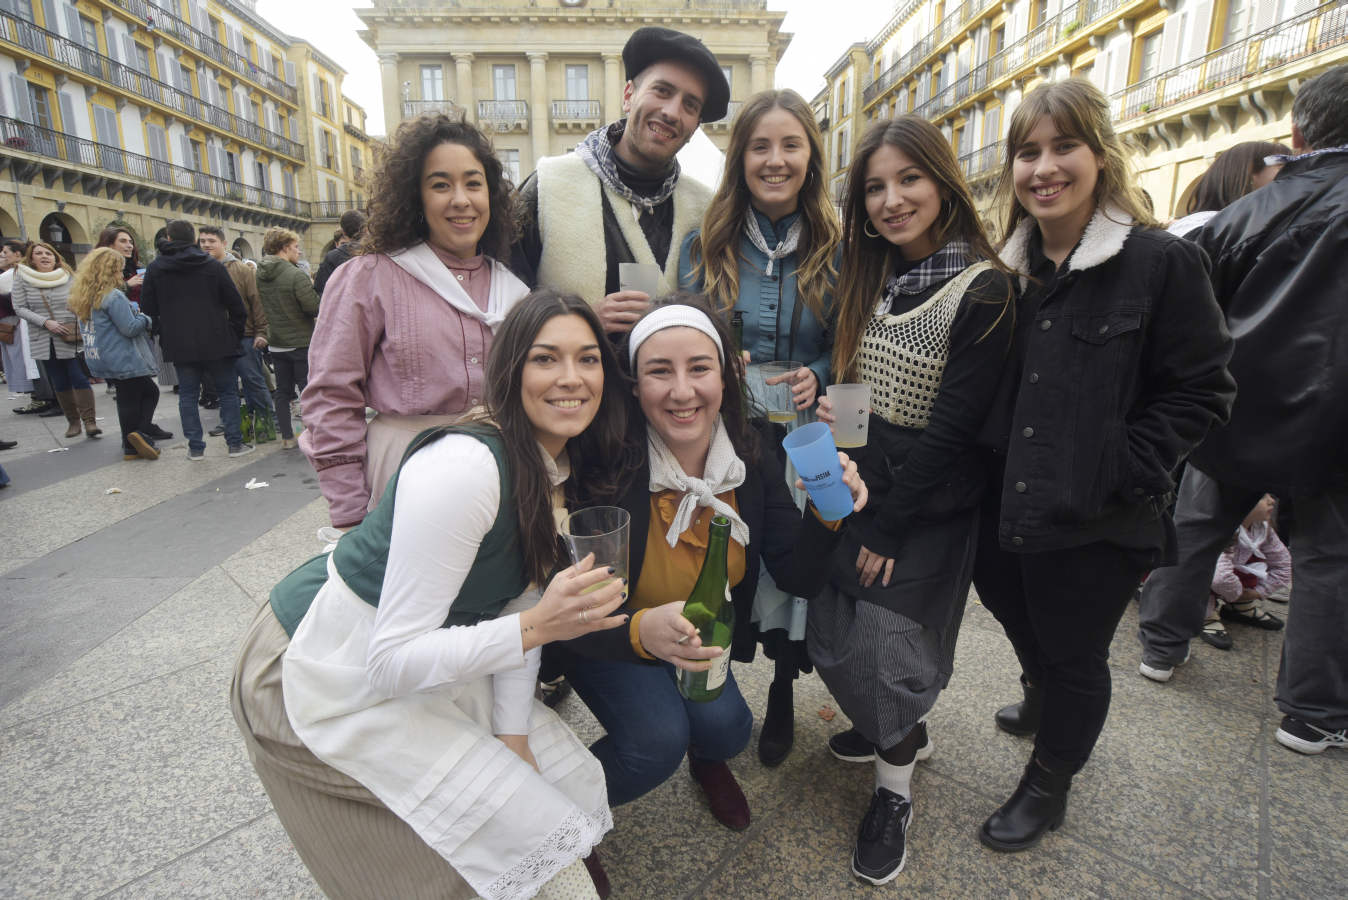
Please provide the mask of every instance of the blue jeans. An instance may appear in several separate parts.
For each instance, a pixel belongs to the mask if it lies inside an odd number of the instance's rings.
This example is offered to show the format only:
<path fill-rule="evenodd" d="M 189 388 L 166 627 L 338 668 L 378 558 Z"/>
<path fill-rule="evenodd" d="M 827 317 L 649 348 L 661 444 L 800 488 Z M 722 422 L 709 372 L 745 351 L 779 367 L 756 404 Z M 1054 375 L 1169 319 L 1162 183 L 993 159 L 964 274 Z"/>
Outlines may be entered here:
<path fill-rule="evenodd" d="M 179 380 L 179 410 L 183 433 L 187 437 L 190 451 L 205 450 L 198 404 L 202 379 L 209 378 L 215 387 L 219 397 L 221 423 L 224 427 L 227 445 L 232 448 L 242 444 L 241 417 L 233 357 L 201 362 L 174 362 Z"/>
<path fill-rule="evenodd" d="M 677 690 L 674 666 L 663 662 L 651 665 L 637 663 L 581 659 L 574 662 L 567 672 L 568 681 L 608 733 L 589 748 L 603 766 L 610 804 L 615 806 L 634 800 L 663 783 L 678 769 L 686 752 L 706 761 L 725 761 L 737 755 L 748 745 L 752 729 L 752 716 L 731 672 L 718 699 L 704 703 L 684 700 Z"/>
<path fill-rule="evenodd" d="M 234 370 L 243 385 L 243 398 L 254 412 L 272 409 L 272 398 L 267 386 L 265 376 L 262 369 L 263 364 L 260 352 L 254 346 L 252 338 L 245 337 L 241 342 L 240 348 L 243 353 L 234 359 Z"/>

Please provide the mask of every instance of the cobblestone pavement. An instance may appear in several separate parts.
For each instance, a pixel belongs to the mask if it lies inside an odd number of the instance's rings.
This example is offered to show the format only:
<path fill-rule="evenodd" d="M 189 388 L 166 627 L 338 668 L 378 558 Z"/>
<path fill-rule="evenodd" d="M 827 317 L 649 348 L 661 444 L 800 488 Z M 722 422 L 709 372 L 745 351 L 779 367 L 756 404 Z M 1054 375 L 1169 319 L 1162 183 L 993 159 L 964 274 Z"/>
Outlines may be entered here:
<path fill-rule="evenodd" d="M 180 436 L 156 463 L 121 461 L 112 401 L 99 393 L 104 439 L 63 440 L 64 421 L 0 413 L 0 438 L 21 441 L 0 459 L 15 482 L 0 495 L 0 822 L 0 897 L 287 898 L 319 897 L 253 775 L 228 710 L 227 687 L 236 641 L 275 580 L 320 549 L 315 531 L 327 521 L 314 476 L 301 454 L 269 444 L 243 459 L 227 459 L 222 439 L 212 439 L 204 462 L 190 463 Z M 1033 851 L 1008 857 L 983 849 L 974 836 L 979 823 L 1013 789 L 1031 745 L 996 731 L 991 713 L 1018 693 L 1014 655 L 991 615 L 971 602 L 960 640 L 954 679 L 929 718 L 936 755 L 918 766 L 908 867 L 882 889 L 861 885 L 848 872 L 849 849 L 871 788 L 870 768 L 836 762 L 824 747 L 828 734 L 847 725 L 842 717 L 824 721 L 831 700 L 815 675 L 798 681 L 795 749 L 782 767 L 765 770 L 751 748 L 731 763 L 751 803 L 754 824 L 741 834 L 717 826 L 686 773 L 615 813 L 615 827 L 600 848 L 618 898 L 894 897 L 907 894 L 947 897 L 1341 897 L 1348 877 L 1348 760 L 1342 752 L 1302 758 L 1272 741 L 1279 717 L 1271 699 L 1280 648 L 1280 634 L 1233 626 L 1236 649 L 1223 654 L 1195 640 L 1192 660 L 1164 687 L 1139 677 L 1134 612 L 1127 614 L 1114 646 L 1115 704 L 1094 758 L 1073 788 L 1066 825 Z M 771 663 L 737 667 L 737 677 L 756 716 L 764 710 Z M 600 732 L 574 696 L 560 709 L 586 739 Z M 173 394 L 164 394 L 159 422 L 180 432 Z M 250 478 L 270 486 L 246 491 Z"/>

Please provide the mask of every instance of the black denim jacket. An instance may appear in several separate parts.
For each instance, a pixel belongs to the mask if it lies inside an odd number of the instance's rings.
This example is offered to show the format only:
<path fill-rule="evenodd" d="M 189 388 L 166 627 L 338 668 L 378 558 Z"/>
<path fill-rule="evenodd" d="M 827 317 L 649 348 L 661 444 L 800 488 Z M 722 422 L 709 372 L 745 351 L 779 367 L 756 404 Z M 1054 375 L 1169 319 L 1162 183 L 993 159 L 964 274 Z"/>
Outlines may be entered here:
<path fill-rule="evenodd" d="M 1122 211 L 1098 208 L 1073 253 L 1022 319 L 1021 363 L 1008 436 L 998 538 L 1004 548 L 1022 551 L 1057 549 L 1104 540 L 1136 547 L 1140 535 L 1155 535 L 1158 551 L 1168 529 L 1157 528 L 1174 487 L 1172 472 L 1215 424 L 1226 421 L 1236 389 L 1227 367 L 1232 342 L 1208 279 L 1208 258 L 1195 246 L 1163 231 L 1135 226 Z M 1018 271 L 1027 272 L 1032 219 L 1017 228 L 1001 254 Z"/>

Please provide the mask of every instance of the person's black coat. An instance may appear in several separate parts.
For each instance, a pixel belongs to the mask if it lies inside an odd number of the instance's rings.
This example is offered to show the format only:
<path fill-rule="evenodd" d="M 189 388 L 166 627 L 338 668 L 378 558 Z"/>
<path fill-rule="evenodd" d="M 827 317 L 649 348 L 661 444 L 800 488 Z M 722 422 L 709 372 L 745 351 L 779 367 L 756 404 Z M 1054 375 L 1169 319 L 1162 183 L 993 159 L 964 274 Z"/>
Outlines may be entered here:
<path fill-rule="evenodd" d="M 1192 243 L 1160 230 L 1129 225 L 1125 213 L 1098 210 L 1062 272 L 1038 296 L 1037 306 L 1018 310 L 1023 365 L 1010 421 L 998 538 L 1005 549 L 1026 551 L 1056 549 L 1105 540 L 1123 541 L 1162 517 L 1174 488 L 1173 471 L 1215 424 L 1226 421 L 1236 387 L 1226 368 L 1232 341 L 1211 291 L 1206 254 Z M 1018 271 L 1026 272 L 1032 220 L 1027 220 L 1008 241 L 1001 257 Z"/>
<path fill-rule="evenodd" d="M 339 266 L 353 257 L 351 249 L 355 242 L 347 240 L 342 242 L 326 254 L 321 262 L 313 281 L 314 288 L 320 297 L 328 280 Z"/>
<path fill-rule="evenodd" d="M 765 420 L 759 424 L 760 458 L 757 464 L 746 466 L 746 480 L 735 491 L 739 514 L 750 530 L 750 543 L 745 549 L 745 573 L 741 581 L 730 590 L 737 620 L 731 651 L 732 659 L 746 663 L 754 658 L 756 641 L 750 619 L 761 566 L 765 564 L 779 588 L 797 597 L 812 598 L 825 586 L 829 573 L 827 562 L 842 533 L 829 530 L 817 518 L 811 504 L 802 516 L 786 484 L 783 466 L 771 443 L 777 437 Z M 564 672 L 570 656 L 631 661 L 643 661 L 631 646 L 628 627 L 621 627 L 562 642 L 545 645 L 545 666 L 549 672 Z M 630 513 L 629 585 L 638 586 L 650 527 L 649 465 L 645 462 L 631 474 L 617 504 Z M 583 499 L 571 504 L 573 510 L 596 504 Z M 632 614 L 631 608 L 621 608 L 613 615 Z"/>
<path fill-rule="evenodd" d="M 169 242 L 162 245 L 160 253 L 147 269 L 141 291 L 140 307 L 154 322 L 165 359 L 171 362 L 197 363 L 239 356 L 246 323 L 246 308 L 225 266 L 191 243 Z"/>
<path fill-rule="evenodd" d="M 1236 342 L 1230 368 L 1240 387 L 1228 425 L 1215 430 L 1194 453 L 1191 463 L 1220 482 L 1287 495 L 1310 493 L 1348 480 L 1348 402 L 1348 221 L 1348 151 L 1288 162 L 1272 183 L 1237 200 L 1212 219 L 1191 238 L 1212 257 L 1214 292 Z"/>

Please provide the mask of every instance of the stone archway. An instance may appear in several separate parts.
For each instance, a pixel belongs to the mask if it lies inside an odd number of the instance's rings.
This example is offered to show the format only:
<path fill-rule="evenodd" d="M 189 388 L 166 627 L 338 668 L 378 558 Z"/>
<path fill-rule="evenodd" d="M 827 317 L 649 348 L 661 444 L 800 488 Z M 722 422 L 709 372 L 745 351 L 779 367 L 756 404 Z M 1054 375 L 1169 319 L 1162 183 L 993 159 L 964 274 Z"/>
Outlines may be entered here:
<path fill-rule="evenodd" d="M 231 252 L 240 259 L 251 259 L 255 258 L 255 253 L 249 242 L 241 236 L 236 238 L 231 247 Z"/>
<path fill-rule="evenodd" d="M 75 253 L 87 251 L 89 241 L 87 233 L 77 220 L 61 212 L 52 212 L 43 218 L 34 239 L 52 244 L 64 259 L 73 267 L 77 264 Z"/>
<path fill-rule="evenodd" d="M 1189 202 L 1199 182 L 1202 178 L 1205 172 L 1196 176 L 1178 196 L 1173 207 L 1173 215 L 1176 220 L 1187 215 L 1186 210 Z"/>
<path fill-rule="evenodd" d="M 21 239 L 20 230 L 16 219 L 2 208 L 0 208 L 0 237 L 7 239 Z"/>

